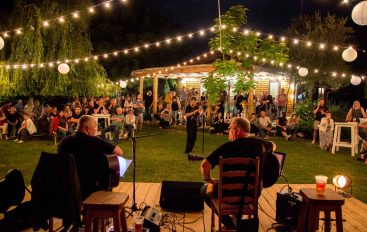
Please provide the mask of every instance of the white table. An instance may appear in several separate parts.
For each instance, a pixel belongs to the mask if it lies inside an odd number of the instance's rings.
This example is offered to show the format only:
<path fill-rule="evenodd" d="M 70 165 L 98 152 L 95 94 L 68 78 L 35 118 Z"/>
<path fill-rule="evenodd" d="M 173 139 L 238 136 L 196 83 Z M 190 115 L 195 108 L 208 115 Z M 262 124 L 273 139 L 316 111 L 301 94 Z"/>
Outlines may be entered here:
<path fill-rule="evenodd" d="M 356 156 L 354 155 L 358 153 L 358 142 L 359 144 L 358 137 L 358 123 L 356 122 L 335 122 L 335 126 L 334 133 L 332 149 L 332 154 L 336 153 L 335 152 L 335 151 L 339 151 L 339 147 L 344 147 L 351 148 L 351 156 Z M 340 141 L 341 133 L 342 128 L 350 128 L 351 132 L 351 142 L 344 142 Z"/>
<path fill-rule="evenodd" d="M 92 115 L 96 120 L 98 126 L 98 121 L 99 119 L 103 119 L 105 123 L 105 127 L 109 126 L 110 125 L 110 121 L 111 115 L 109 114 L 92 114 Z M 101 131 L 97 131 L 97 135 L 100 135 L 101 133 Z"/>

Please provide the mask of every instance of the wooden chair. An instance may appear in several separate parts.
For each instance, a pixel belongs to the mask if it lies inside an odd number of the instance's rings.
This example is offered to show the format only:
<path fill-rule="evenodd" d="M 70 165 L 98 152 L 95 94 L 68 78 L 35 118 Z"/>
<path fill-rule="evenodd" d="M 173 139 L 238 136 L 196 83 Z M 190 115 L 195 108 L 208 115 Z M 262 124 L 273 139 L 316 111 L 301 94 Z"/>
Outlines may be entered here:
<path fill-rule="evenodd" d="M 224 231 L 236 231 L 234 230 L 224 230 L 222 227 L 222 217 L 231 215 L 236 218 L 240 209 L 242 208 L 242 218 L 245 214 L 250 218 L 258 218 L 258 209 L 259 175 L 260 160 L 258 157 L 254 159 L 248 158 L 230 158 L 224 159 L 220 158 L 219 164 L 220 168 L 218 188 L 218 198 L 214 197 L 211 197 L 211 206 L 212 210 L 211 221 L 211 231 L 215 231 L 215 217 L 214 213 L 217 212 L 219 222 L 218 226 L 219 232 Z M 247 189 L 245 192 L 246 180 L 247 182 Z M 241 208 L 241 203 L 241 202 L 244 202 Z M 245 196 L 242 195 L 246 192 Z"/>

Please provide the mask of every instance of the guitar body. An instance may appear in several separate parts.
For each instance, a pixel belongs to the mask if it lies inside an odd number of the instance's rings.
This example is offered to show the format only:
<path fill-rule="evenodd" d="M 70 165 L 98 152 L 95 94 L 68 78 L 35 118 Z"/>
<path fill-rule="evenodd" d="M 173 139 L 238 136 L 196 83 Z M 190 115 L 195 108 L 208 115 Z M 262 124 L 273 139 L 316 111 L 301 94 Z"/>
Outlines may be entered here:
<path fill-rule="evenodd" d="M 267 153 L 264 161 L 263 176 L 263 186 L 264 188 L 268 188 L 275 184 L 277 181 L 279 177 L 279 167 L 280 165 L 278 160 L 275 155 L 271 152 L 269 153 Z"/>
<path fill-rule="evenodd" d="M 105 155 L 103 158 L 102 162 L 103 164 L 100 173 L 99 185 L 102 189 L 109 190 L 110 190 L 118 185 L 120 181 L 120 169 L 118 160 L 117 155 L 112 154 L 110 155 Z"/>

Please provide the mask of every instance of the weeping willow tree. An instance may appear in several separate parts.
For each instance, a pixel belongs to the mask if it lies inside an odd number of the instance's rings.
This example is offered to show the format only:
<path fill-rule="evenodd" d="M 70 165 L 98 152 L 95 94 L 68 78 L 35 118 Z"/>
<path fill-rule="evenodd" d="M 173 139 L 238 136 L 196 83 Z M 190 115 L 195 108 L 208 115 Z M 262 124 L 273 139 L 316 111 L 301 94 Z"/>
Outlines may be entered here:
<path fill-rule="evenodd" d="M 42 20 L 55 18 L 61 15 L 69 15 L 73 9 L 86 9 L 90 2 L 89 0 L 81 0 L 76 2 L 71 0 L 52 1 L 50 0 L 35 0 L 27 4 L 22 0 L 18 0 L 14 11 L 9 23 L 11 28 L 16 28 L 20 26 L 23 28 L 21 36 L 14 36 L 9 42 L 10 49 L 7 61 L 1 63 L 15 64 L 19 65 L 26 64 L 37 64 L 44 63 L 45 65 L 42 69 L 37 65 L 33 68 L 22 69 L 21 67 L 7 70 L 4 66 L 1 66 L 0 75 L 0 84 L 4 87 L 0 91 L 0 95 L 11 96 L 26 96 L 31 95 L 54 96 L 97 96 L 114 92 L 116 87 L 108 80 L 104 68 L 95 61 L 91 59 L 87 62 L 82 61 L 83 58 L 91 56 L 93 49 L 90 38 L 90 17 L 86 11 L 80 11 L 78 20 L 66 16 L 63 24 L 56 21 L 49 22 L 50 26 L 45 28 Z M 70 71 L 67 75 L 60 74 L 57 70 L 57 63 L 50 68 L 47 63 L 64 60 L 81 59 L 80 63 L 69 62 Z"/>
<path fill-rule="evenodd" d="M 247 23 L 247 11 L 249 10 L 242 5 L 238 5 L 230 8 L 225 14 L 221 16 L 221 23 L 216 18 L 216 35 L 209 43 L 211 50 L 219 50 L 223 53 L 223 58 L 215 61 L 213 65 L 214 70 L 207 79 L 204 80 L 204 85 L 212 95 L 207 97 L 217 100 L 218 91 L 224 91 L 227 86 L 224 82 L 227 77 L 236 77 L 237 81 L 234 87 L 236 91 L 240 92 L 249 91 L 249 102 L 252 102 L 253 92 L 255 85 L 253 80 L 254 72 L 254 65 L 265 65 L 265 62 L 261 63 L 263 58 L 268 61 L 272 61 L 277 64 L 286 62 L 288 57 L 286 53 L 288 49 L 284 43 L 279 43 L 271 39 L 262 39 L 253 32 L 243 33 L 243 28 Z M 248 112 L 252 112 L 253 105 L 249 103 L 249 108 Z M 222 80 L 214 82 L 212 82 L 213 78 L 218 78 Z M 262 58 L 256 60 L 251 57 L 255 57 Z M 217 86 L 221 86 L 220 90 Z"/>

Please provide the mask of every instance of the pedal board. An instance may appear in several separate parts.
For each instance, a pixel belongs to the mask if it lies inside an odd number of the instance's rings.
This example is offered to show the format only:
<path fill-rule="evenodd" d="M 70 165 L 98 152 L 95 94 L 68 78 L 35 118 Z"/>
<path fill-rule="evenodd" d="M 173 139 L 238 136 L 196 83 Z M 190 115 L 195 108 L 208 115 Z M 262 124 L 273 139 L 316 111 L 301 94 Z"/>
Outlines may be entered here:
<path fill-rule="evenodd" d="M 144 217 L 144 222 L 143 227 L 145 228 L 149 228 L 150 230 L 148 231 L 153 232 L 160 232 L 160 223 L 162 216 L 160 212 L 154 208 L 150 207 L 151 206 L 146 206 L 140 215 Z"/>

